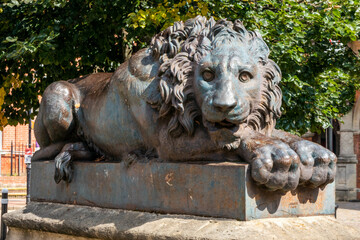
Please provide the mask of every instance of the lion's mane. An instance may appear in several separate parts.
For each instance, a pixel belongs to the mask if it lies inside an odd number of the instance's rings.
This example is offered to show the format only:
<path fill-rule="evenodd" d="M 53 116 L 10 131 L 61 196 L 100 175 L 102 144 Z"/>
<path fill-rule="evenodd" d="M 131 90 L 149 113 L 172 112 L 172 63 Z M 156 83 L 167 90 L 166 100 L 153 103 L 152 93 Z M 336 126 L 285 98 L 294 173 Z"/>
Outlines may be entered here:
<path fill-rule="evenodd" d="M 169 117 L 168 128 L 168 133 L 173 137 L 177 137 L 185 132 L 191 136 L 194 131 L 195 118 L 201 117 L 201 111 L 195 100 L 192 83 L 193 74 L 193 66 L 213 49 L 222 44 L 226 44 L 232 41 L 237 40 L 244 44 L 248 49 L 250 55 L 255 58 L 259 64 L 263 69 L 263 83 L 261 87 L 261 100 L 248 117 L 247 124 L 252 128 L 265 134 L 270 134 L 275 125 L 277 119 L 281 114 L 280 108 L 281 104 L 282 94 L 281 90 L 278 85 L 281 78 L 281 73 L 279 68 L 272 60 L 268 59 L 269 49 L 258 33 L 246 30 L 241 21 L 237 20 L 233 22 L 222 19 L 216 23 L 212 17 L 208 20 L 204 17 L 199 16 L 184 22 L 178 22 L 153 37 L 151 42 L 150 49 L 154 58 L 158 60 L 160 64 L 158 74 L 155 80 L 157 85 L 157 89 L 147 96 L 147 102 L 159 111 L 159 118 Z"/>

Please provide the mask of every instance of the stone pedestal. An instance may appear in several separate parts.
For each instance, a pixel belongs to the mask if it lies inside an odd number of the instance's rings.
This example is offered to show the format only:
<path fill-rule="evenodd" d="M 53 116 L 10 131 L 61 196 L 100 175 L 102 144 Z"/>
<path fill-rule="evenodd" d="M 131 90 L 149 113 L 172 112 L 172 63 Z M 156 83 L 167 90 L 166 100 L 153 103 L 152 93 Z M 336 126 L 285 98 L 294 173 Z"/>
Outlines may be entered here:
<path fill-rule="evenodd" d="M 357 176 L 356 178 L 357 157 L 354 152 L 354 133 L 352 123 L 352 114 L 350 113 L 343 117 L 344 124 L 341 124 L 339 133 L 340 135 L 340 153 L 338 157 L 337 169 L 336 182 L 336 199 L 342 201 L 357 200 L 356 183 Z"/>
<path fill-rule="evenodd" d="M 357 160 L 356 155 L 351 156 L 344 156 L 344 155 L 338 157 L 337 169 L 336 186 L 336 200 L 341 201 L 357 200 L 356 181 L 356 165 L 358 161 Z"/>
<path fill-rule="evenodd" d="M 32 162 L 31 187 L 31 202 L 24 209 L 5 214 L 3 218 L 9 229 L 8 240 L 19 239 L 31 240 L 46 239 L 60 240 L 71 239 L 75 240 L 94 239 L 232 239 L 356 239 L 360 232 L 338 223 L 333 217 L 335 204 L 335 184 L 330 184 L 324 190 L 316 189 L 300 188 L 295 191 L 286 193 L 266 191 L 257 187 L 249 177 L 248 164 L 232 163 L 166 163 L 154 161 L 145 163 L 135 163 L 129 166 L 116 162 L 74 162 L 74 182 L 55 184 L 53 179 L 54 161 Z"/>
<path fill-rule="evenodd" d="M 359 239 L 360 231 L 340 223 L 332 216 L 294 217 L 290 218 L 262 219 L 247 221 L 240 221 L 228 219 L 165 214 L 158 214 L 146 212 L 128 211 L 75 205 L 48 203 L 38 203 L 32 202 L 23 209 L 6 214 L 2 217 L 9 228 L 7 240 L 37 240 L 41 239 L 62 240 L 108 239 L 125 240 L 135 239 L 158 240 L 217 240 L 240 239 L 248 240 L 281 239 L 288 239 L 317 240 L 321 239 L 332 240 L 346 240 Z"/>
<path fill-rule="evenodd" d="M 52 202 L 83 205 L 141 211 L 229 218 L 241 220 L 247 220 L 274 217 L 307 216 L 320 215 L 333 215 L 335 207 L 335 184 L 330 184 L 323 190 L 319 189 L 299 188 L 295 191 L 284 193 L 267 191 L 256 186 L 248 175 L 248 165 L 237 163 L 169 163 L 159 162 L 135 163 L 128 167 L 124 163 L 108 162 L 97 163 L 93 162 L 74 162 L 74 179 L 70 184 L 64 183 L 56 184 L 53 179 L 54 161 L 32 162 L 31 187 L 31 201 L 42 202 Z"/>

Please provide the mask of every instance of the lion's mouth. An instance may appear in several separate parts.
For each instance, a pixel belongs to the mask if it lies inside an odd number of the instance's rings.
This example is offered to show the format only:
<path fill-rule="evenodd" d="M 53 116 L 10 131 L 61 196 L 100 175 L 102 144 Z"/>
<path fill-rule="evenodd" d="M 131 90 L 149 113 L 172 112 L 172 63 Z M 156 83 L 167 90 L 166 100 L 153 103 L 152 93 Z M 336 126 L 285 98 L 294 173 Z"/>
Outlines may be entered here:
<path fill-rule="evenodd" d="M 239 125 L 231 122 L 225 119 L 219 122 L 215 122 L 205 121 L 204 126 L 210 131 L 215 131 L 226 128 L 227 129 L 232 130 L 236 130 Z"/>
<path fill-rule="evenodd" d="M 224 120 L 220 122 L 216 122 L 215 125 L 215 127 L 220 128 L 224 127 L 229 128 L 235 127 L 237 125 L 233 123 L 228 121 L 229 120 L 224 119 Z"/>

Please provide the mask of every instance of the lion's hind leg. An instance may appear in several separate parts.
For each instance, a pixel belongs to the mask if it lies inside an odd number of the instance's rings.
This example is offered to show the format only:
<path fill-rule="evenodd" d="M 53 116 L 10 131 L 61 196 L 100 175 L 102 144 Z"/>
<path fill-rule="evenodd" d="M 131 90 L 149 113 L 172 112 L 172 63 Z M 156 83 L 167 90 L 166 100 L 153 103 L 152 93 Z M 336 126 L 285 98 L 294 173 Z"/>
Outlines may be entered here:
<path fill-rule="evenodd" d="M 80 98 L 80 93 L 76 86 L 66 81 L 60 81 L 50 84 L 46 89 L 42 98 L 38 116 L 35 122 L 35 126 L 34 130 L 36 138 L 41 148 L 43 148 L 55 143 L 62 142 L 77 141 L 76 136 L 74 132 L 76 124 L 75 108 L 76 104 L 79 104 Z"/>
<path fill-rule="evenodd" d="M 81 142 L 77 142 L 75 143 L 69 143 L 64 146 L 59 154 L 55 158 L 55 172 L 54 179 L 57 184 L 62 180 L 69 183 L 73 180 L 73 160 L 90 160 L 94 159 L 97 155 L 93 152 L 89 150 L 85 143 Z"/>
<path fill-rule="evenodd" d="M 74 85 L 67 82 L 55 82 L 49 86 L 51 95 L 47 95 L 45 101 L 44 105 L 47 109 L 46 113 L 46 117 L 43 118 L 43 122 L 47 130 L 49 136 L 52 142 L 56 142 L 65 140 L 69 140 L 70 135 L 74 129 L 75 125 L 74 112 L 74 106 L 78 100 L 79 96 L 77 89 Z"/>
<path fill-rule="evenodd" d="M 76 120 L 75 113 L 75 106 L 80 100 L 80 92 L 76 86 L 66 81 L 59 81 L 51 84 L 47 87 L 43 95 L 38 115 L 35 124 L 34 131 L 36 139 L 42 149 L 36 151 L 32 159 L 33 161 L 54 159 L 61 151 L 67 143 L 79 141 L 79 137 L 75 133 Z"/>
<path fill-rule="evenodd" d="M 41 148 L 40 150 L 36 151 L 32 157 L 32 161 L 47 160 L 53 159 L 59 154 L 66 143 L 67 142 L 58 142 Z"/>

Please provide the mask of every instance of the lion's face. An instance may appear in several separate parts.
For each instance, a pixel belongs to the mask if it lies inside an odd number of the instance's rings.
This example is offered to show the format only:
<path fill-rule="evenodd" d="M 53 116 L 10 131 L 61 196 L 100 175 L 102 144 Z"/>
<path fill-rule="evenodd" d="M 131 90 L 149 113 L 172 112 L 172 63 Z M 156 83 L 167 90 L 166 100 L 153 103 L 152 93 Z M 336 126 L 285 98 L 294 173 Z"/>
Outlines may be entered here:
<path fill-rule="evenodd" d="M 201 110 L 204 126 L 210 131 L 217 131 L 224 128 L 231 129 L 235 131 L 239 125 L 246 122 L 250 114 L 257 105 L 261 98 L 262 72 L 258 62 L 254 62 L 254 58 L 250 56 L 246 48 L 239 47 L 240 42 L 236 41 L 229 45 L 224 45 L 214 49 L 208 54 L 195 66 L 193 86 L 197 103 Z"/>
<path fill-rule="evenodd" d="M 212 19 L 207 20 L 203 17 L 198 17 L 184 23 L 178 22 L 154 37 L 151 44 L 152 56 L 160 62 L 159 72 L 154 82 L 157 87 L 153 87 L 145 94 L 148 103 L 154 108 L 158 110 L 159 117 L 168 120 L 167 127 L 168 134 L 175 138 L 185 133 L 192 136 L 200 119 L 212 138 L 218 143 L 227 145 L 236 141 L 236 135 L 246 126 L 262 133 L 270 135 L 277 119 L 281 114 L 280 110 L 282 94 L 278 84 L 281 78 L 281 72 L 278 66 L 268 58 L 269 49 L 259 34 L 255 32 L 247 31 L 239 19 L 233 22 L 222 20 L 216 22 Z"/>

